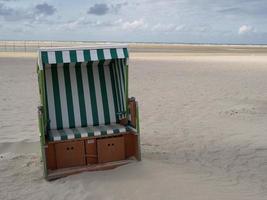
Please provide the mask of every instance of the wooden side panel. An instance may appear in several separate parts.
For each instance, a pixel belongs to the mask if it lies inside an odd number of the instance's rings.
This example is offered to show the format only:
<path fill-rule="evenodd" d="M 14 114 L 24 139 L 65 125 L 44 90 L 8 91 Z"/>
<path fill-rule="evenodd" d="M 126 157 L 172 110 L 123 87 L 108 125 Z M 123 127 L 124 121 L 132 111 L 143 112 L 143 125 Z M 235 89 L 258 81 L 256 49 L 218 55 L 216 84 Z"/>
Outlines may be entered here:
<path fill-rule="evenodd" d="M 130 98 L 129 103 L 129 107 L 131 119 L 130 118 L 131 124 L 134 128 L 136 128 L 136 113 L 137 115 L 136 110 L 136 104 L 135 100 L 131 100 Z"/>
<path fill-rule="evenodd" d="M 56 160 L 55 152 L 55 148 L 54 144 L 49 144 L 49 142 L 46 148 L 45 146 L 45 149 L 46 163 L 47 169 L 52 170 L 53 170 L 57 169 Z"/>
<path fill-rule="evenodd" d="M 118 137 L 108 138 L 98 139 L 97 142 L 98 160 L 99 163 L 104 163 L 114 161 L 124 160 L 125 158 L 125 152 L 124 137 L 122 136 Z"/>
<path fill-rule="evenodd" d="M 55 143 L 56 156 L 57 168 L 64 168 L 69 167 L 80 166 L 85 165 L 85 156 L 84 141 L 73 141 L 69 142 Z"/>
<path fill-rule="evenodd" d="M 138 150 L 137 147 L 138 149 L 137 143 L 138 145 L 137 136 L 138 135 L 132 134 L 126 134 L 124 135 L 125 145 L 125 153 L 126 159 L 130 157 L 135 156 L 136 158 Z"/>
<path fill-rule="evenodd" d="M 98 162 L 97 155 L 97 144 L 96 139 L 87 139 L 89 140 L 85 140 L 86 155 L 87 163 L 88 165 L 92 164 L 96 164 Z"/>

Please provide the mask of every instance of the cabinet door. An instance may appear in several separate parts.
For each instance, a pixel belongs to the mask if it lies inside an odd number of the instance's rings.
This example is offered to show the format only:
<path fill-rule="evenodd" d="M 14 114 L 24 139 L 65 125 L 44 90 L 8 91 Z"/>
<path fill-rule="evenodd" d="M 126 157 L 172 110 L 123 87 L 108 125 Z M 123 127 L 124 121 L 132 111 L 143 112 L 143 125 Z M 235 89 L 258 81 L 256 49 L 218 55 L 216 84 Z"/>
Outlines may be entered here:
<path fill-rule="evenodd" d="M 56 156 L 57 166 L 58 168 L 62 168 L 78 166 L 85 165 L 84 141 L 75 141 L 71 142 L 64 142 L 55 144 Z"/>
<path fill-rule="evenodd" d="M 113 161 L 124 160 L 125 158 L 125 150 L 124 139 L 121 135 L 121 137 L 108 138 L 98 139 L 97 142 L 98 161 L 100 163 L 110 162 Z"/>

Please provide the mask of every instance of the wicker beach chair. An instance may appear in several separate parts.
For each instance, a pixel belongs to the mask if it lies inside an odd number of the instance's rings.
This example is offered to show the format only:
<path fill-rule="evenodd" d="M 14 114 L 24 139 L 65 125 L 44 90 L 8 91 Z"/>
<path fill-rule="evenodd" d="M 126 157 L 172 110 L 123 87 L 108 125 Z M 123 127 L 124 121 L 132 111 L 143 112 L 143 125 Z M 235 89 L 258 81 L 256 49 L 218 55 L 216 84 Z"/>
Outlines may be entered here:
<path fill-rule="evenodd" d="M 138 111 L 138 105 L 134 98 L 128 98 L 128 51 L 127 46 L 119 45 L 114 46 L 98 46 L 70 48 L 40 48 L 38 54 L 38 76 L 40 99 L 40 105 L 38 108 L 40 137 L 44 166 L 44 175 L 49 180 L 84 171 L 108 169 L 131 162 L 134 160 L 140 160 L 139 124 Z"/>

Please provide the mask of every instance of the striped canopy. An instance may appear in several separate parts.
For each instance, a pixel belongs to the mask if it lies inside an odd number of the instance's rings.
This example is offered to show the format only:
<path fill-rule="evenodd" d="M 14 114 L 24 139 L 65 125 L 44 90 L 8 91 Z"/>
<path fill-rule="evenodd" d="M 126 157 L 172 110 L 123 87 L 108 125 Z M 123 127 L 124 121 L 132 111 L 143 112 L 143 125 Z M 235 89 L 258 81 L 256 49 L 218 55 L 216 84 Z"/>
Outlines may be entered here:
<path fill-rule="evenodd" d="M 52 64 L 72 63 L 81 62 L 100 61 L 114 59 L 127 59 L 128 57 L 128 51 L 127 46 L 123 45 L 118 45 L 114 46 L 108 45 L 110 46 L 103 46 L 83 47 L 61 48 L 40 48 L 38 55 L 38 60 L 39 70 L 43 70 L 44 66 Z"/>

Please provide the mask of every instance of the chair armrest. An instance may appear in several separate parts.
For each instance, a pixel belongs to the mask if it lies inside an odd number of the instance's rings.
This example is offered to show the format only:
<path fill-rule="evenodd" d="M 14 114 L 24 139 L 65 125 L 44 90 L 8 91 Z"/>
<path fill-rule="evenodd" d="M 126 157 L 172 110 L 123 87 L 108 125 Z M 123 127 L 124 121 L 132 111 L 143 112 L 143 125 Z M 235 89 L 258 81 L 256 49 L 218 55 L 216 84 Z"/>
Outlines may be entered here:
<path fill-rule="evenodd" d="M 132 97 L 128 99 L 128 105 L 129 113 L 128 120 L 130 125 L 135 128 L 137 127 L 137 103 L 134 97 Z"/>

